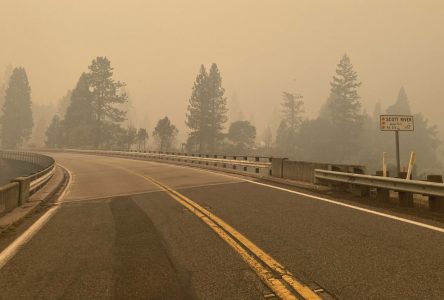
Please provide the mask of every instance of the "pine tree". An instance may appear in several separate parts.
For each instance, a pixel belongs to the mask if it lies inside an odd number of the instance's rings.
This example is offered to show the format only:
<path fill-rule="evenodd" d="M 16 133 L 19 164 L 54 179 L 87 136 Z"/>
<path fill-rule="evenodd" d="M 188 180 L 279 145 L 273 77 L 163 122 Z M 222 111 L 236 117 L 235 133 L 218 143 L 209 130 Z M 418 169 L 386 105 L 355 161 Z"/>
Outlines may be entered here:
<path fill-rule="evenodd" d="M 208 116 L 209 109 L 208 96 L 208 90 L 207 86 L 208 76 L 204 65 L 201 65 L 200 69 L 192 88 L 192 94 L 189 100 L 188 111 L 186 115 L 186 124 L 191 131 L 188 138 L 188 148 L 193 148 L 198 147 L 198 151 L 202 152 L 205 146 L 206 136 L 208 136 L 209 127 Z"/>
<path fill-rule="evenodd" d="M 0 120 L 2 127 L 2 143 L 4 148 L 15 148 L 19 147 L 30 138 L 33 126 L 33 122 L 31 104 L 30 88 L 26 72 L 24 68 L 15 68 L 10 78 L 8 87 L 5 94 L 5 101 L 3 107 L 3 114 Z"/>
<path fill-rule="evenodd" d="M 94 130 L 95 146 L 97 148 L 101 147 L 104 142 L 104 138 L 116 127 L 112 125 L 115 125 L 125 120 L 126 112 L 118 108 L 117 105 L 125 103 L 127 98 L 126 93 L 121 93 L 121 88 L 125 87 L 125 83 L 113 80 L 113 69 L 109 60 L 105 57 L 97 57 L 89 67 L 89 84 L 93 99 L 92 101 L 95 120 Z"/>
<path fill-rule="evenodd" d="M 299 94 L 294 94 L 286 92 L 283 93 L 282 108 L 283 120 L 282 120 L 277 132 L 276 141 L 277 146 L 282 154 L 288 156 L 294 156 L 297 148 L 297 134 L 302 123 L 303 104 L 304 104 L 302 100 L 303 96 Z"/>
<path fill-rule="evenodd" d="M 72 91 L 69 105 L 66 110 L 65 118 L 63 122 L 66 133 L 65 141 L 67 146 L 72 147 L 88 148 L 93 146 L 94 142 L 94 137 L 93 133 L 95 122 L 95 117 L 93 107 L 93 96 L 89 88 L 89 74 L 83 73 L 80 77 L 74 90 Z"/>
<path fill-rule="evenodd" d="M 361 106 L 358 88 L 361 84 L 357 78 L 357 74 L 352 65 L 348 56 L 344 54 L 336 68 L 336 72 L 330 84 L 330 94 L 317 119 L 306 123 L 301 127 L 300 138 L 301 153 L 308 159 L 313 160 L 326 160 L 333 163 L 356 163 L 358 153 L 362 145 L 359 144 L 359 138 L 363 130 L 364 116 L 361 111 Z"/>
<path fill-rule="evenodd" d="M 405 91 L 404 87 L 401 87 L 396 101 L 395 103 L 387 108 L 387 114 L 411 115 L 411 109 L 409 104 L 407 95 Z"/>
<path fill-rule="evenodd" d="M 414 131 L 410 132 L 400 132 L 401 164 L 405 164 L 408 160 L 411 151 L 415 151 L 417 157 L 416 162 L 417 168 L 420 173 L 428 171 L 431 172 L 439 172 L 442 167 L 438 160 L 438 148 L 441 143 L 438 137 L 437 125 L 430 125 L 427 119 L 420 113 L 413 113 L 414 123 Z M 388 107 L 386 111 L 387 114 L 401 114 L 411 115 L 412 113 L 407 94 L 404 88 L 402 87 L 394 104 Z M 394 144 L 392 140 L 392 136 L 385 134 L 386 142 L 381 146 L 385 147 L 387 152 L 392 153 L 395 151 Z"/>
<path fill-rule="evenodd" d="M 304 104 L 302 100 L 303 96 L 299 94 L 295 94 L 284 92 L 283 95 L 282 108 L 282 112 L 284 116 L 284 119 L 289 127 L 295 132 L 300 126 L 302 122 L 302 118 L 301 114 L 303 113 L 303 106 Z"/>
<path fill-rule="evenodd" d="M 348 125 L 360 123 L 360 116 L 361 108 L 360 97 L 357 92 L 357 88 L 362 84 L 357 79 L 357 74 L 354 70 L 349 58 L 345 53 L 337 66 L 336 72 L 336 76 L 333 76 L 333 80 L 330 84 L 331 86 L 329 99 L 327 103 L 327 115 L 334 122 L 345 123 Z"/>
<path fill-rule="evenodd" d="M 191 132 L 188 139 L 188 148 L 197 146 L 199 152 L 203 152 L 207 151 L 214 152 L 218 143 L 223 139 L 222 131 L 227 120 L 226 98 L 224 96 L 225 91 L 222 85 L 222 80 L 217 65 L 213 63 L 208 74 L 205 68 L 202 64 L 194 84 L 191 97 L 189 101 L 186 125 L 190 128 Z"/>
<path fill-rule="evenodd" d="M 217 66 L 214 62 L 210 69 L 208 79 L 209 105 L 210 128 L 208 146 L 211 153 L 215 152 L 217 143 L 221 141 L 223 136 L 222 131 L 224 128 L 224 124 L 227 122 L 228 118 L 227 116 L 226 97 L 224 97 L 225 90 L 222 86 L 222 79 L 219 71 Z"/>
<path fill-rule="evenodd" d="M 0 80 L 0 108 L 2 108 L 4 104 L 5 98 L 6 89 L 7 89 L 9 83 L 9 79 L 12 73 L 13 69 L 12 65 L 8 65 L 5 69 L 3 76 Z M 0 116 L 2 115 L 2 111 L 0 109 Z"/>
<path fill-rule="evenodd" d="M 349 58 L 345 53 L 337 66 L 336 73 L 331 83 L 330 95 L 326 106 L 327 112 L 327 120 L 329 124 L 327 129 L 328 142 L 332 156 L 339 162 L 355 162 L 357 153 L 360 147 L 359 142 L 359 137 L 362 132 L 364 119 L 361 109 L 360 97 L 357 90 L 361 85 L 357 78 L 357 72 L 354 70 Z"/>

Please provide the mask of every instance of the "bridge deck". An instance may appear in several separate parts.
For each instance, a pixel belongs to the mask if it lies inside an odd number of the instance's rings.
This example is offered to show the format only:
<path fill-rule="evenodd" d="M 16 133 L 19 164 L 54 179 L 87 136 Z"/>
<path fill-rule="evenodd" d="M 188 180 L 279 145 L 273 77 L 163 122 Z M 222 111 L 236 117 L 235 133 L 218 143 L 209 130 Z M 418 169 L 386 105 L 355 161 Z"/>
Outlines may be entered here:
<path fill-rule="evenodd" d="M 331 295 L 342 299 L 419 298 L 439 299 L 444 296 L 444 233 L 441 225 L 420 220 L 420 224 L 429 223 L 430 228 L 405 222 L 403 218 L 391 218 L 340 205 L 307 195 L 252 182 L 247 179 L 197 169 L 150 162 L 108 157 L 61 153 L 53 155 L 57 161 L 69 169 L 73 176 L 72 186 L 57 212 L 49 221 L 0 271 L 0 291 L 11 298 L 146 298 L 169 299 L 195 298 L 212 299 L 259 299 L 271 293 L 239 255 L 220 238 L 203 222 L 149 180 L 149 177 L 173 189 L 222 219 L 279 262 L 299 279 L 310 286 L 323 288 Z M 6 246 L 0 239 L 0 250 Z"/>

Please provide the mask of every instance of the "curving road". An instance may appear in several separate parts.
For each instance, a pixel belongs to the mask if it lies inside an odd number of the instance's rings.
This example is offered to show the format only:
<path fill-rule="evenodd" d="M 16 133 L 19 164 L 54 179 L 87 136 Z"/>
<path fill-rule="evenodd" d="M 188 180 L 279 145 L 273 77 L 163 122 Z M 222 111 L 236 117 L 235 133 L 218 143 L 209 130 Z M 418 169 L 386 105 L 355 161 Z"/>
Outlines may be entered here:
<path fill-rule="evenodd" d="M 444 231 L 438 223 L 425 228 L 422 220 L 419 224 L 407 223 L 405 219 L 376 214 L 363 210 L 339 205 L 288 190 L 253 182 L 248 179 L 191 168 L 151 162 L 78 154 L 59 153 L 51 155 L 72 173 L 73 178 L 70 190 L 51 219 L 0 271 L 0 299 L 137 299 L 272 299 L 272 292 L 232 248 L 203 222 L 154 183 L 149 178 L 169 187 L 197 203 L 222 219 L 283 265 L 299 279 L 313 288 L 323 288 L 331 296 L 342 299 L 444 299 Z"/>

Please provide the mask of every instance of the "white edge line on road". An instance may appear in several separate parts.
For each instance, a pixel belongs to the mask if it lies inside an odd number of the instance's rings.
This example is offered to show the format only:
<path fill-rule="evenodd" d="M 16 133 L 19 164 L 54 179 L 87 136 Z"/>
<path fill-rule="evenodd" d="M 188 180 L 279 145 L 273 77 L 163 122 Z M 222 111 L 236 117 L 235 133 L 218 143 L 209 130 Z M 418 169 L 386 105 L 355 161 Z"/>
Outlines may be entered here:
<path fill-rule="evenodd" d="M 244 180 L 239 182 L 246 182 L 266 187 L 271 188 L 290 193 L 306 197 L 325 202 L 332 204 L 349 208 L 390 219 L 410 224 L 429 229 L 435 231 L 439 232 L 444 233 L 444 228 L 431 225 L 396 216 L 357 206 L 326 198 L 305 193 L 269 184 L 258 182 L 254 180 L 248 179 L 242 179 Z M 205 169 L 200 169 L 201 171 L 214 173 L 222 176 L 229 177 L 233 178 L 248 177 L 248 173 L 244 176 L 239 174 L 239 177 L 235 175 L 221 173 L 224 171 L 211 170 Z M 187 167 L 186 165 L 181 167 Z"/>
<path fill-rule="evenodd" d="M 288 189 L 268 184 L 258 182 L 251 180 L 245 180 L 247 182 L 279 190 L 298 195 L 318 200 L 337 205 L 357 210 L 368 213 L 395 220 L 414 225 L 436 231 L 444 233 L 444 228 L 439 227 L 423 223 L 392 215 L 380 212 L 341 202 L 325 198 Z"/>
<path fill-rule="evenodd" d="M 47 211 L 34 223 L 24 232 L 16 239 L 6 248 L 0 253 L 0 271 L 9 260 L 13 258 L 18 251 L 46 224 L 59 208 L 60 206 L 57 205 L 52 207 Z M 60 202 L 68 193 L 71 185 L 72 177 L 72 173 L 66 168 L 59 164 L 58 165 L 67 171 L 69 176 L 68 183 L 63 191 L 58 197 L 55 202 L 56 203 Z"/>
<path fill-rule="evenodd" d="M 444 234 L 444 228 L 435 226 L 388 214 L 369 209 L 368 209 L 334 200 L 288 189 L 268 184 L 262 183 L 251 179 L 247 179 L 244 177 L 248 177 L 248 174 L 243 175 L 222 173 L 224 171 L 213 170 L 184 165 L 180 165 L 172 163 L 165 162 L 161 162 L 145 161 L 151 163 L 164 164 L 186 168 L 220 175 L 225 177 L 241 179 L 238 183 L 246 182 L 282 191 L 298 195 L 325 202 L 332 204 L 349 208 L 360 211 L 394 220 L 402 222 L 424 228 L 439 232 Z M 140 176 L 145 177 L 135 172 L 130 172 Z"/>

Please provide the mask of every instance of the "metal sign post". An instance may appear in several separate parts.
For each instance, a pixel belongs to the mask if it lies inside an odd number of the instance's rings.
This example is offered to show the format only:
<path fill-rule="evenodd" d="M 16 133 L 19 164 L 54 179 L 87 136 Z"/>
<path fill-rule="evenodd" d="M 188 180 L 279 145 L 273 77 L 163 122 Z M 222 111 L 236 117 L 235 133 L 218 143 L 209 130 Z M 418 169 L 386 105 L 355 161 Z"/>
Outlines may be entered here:
<path fill-rule="evenodd" d="M 400 162 L 400 158 L 399 135 L 399 131 L 414 131 L 414 123 L 413 116 L 409 115 L 380 115 L 380 131 L 395 131 L 396 156 L 397 169 L 398 177 L 399 177 L 401 171 Z"/>
<path fill-rule="evenodd" d="M 399 132 L 397 129 L 395 132 L 396 154 L 397 170 L 398 177 L 400 173 L 401 172 L 400 159 L 399 139 Z"/>

